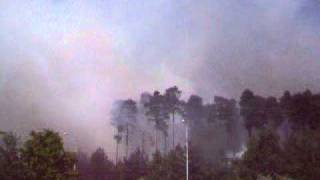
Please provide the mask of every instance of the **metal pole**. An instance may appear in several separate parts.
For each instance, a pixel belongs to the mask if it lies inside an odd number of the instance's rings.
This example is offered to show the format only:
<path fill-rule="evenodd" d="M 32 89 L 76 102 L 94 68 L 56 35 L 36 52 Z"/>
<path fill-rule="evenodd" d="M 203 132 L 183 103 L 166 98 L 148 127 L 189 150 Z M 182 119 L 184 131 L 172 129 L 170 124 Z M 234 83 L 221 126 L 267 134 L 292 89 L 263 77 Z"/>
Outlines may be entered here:
<path fill-rule="evenodd" d="M 185 131 L 186 139 L 186 180 L 189 180 L 189 154 L 188 139 L 189 141 L 188 132 L 188 125 L 186 120 L 184 119 L 181 120 L 185 123 L 185 126 L 186 130 L 185 128 L 186 133 Z M 187 45 L 187 49 L 189 44 L 188 43 L 189 38 L 188 34 L 189 36 L 187 29 L 188 31 L 187 24 L 187 20 L 185 16 L 184 15 L 183 19 L 185 27 L 185 29 L 184 33 L 185 39 Z"/>
<path fill-rule="evenodd" d="M 185 124 L 186 128 L 186 180 L 190 179 L 189 178 L 189 150 L 188 147 L 189 149 L 188 144 L 188 138 L 189 140 L 188 135 L 188 127 L 187 123 Z"/>
<path fill-rule="evenodd" d="M 189 178 L 189 148 L 188 143 L 189 139 L 188 134 L 188 125 L 186 121 L 184 120 L 186 119 L 182 119 L 182 122 L 185 123 L 185 139 L 186 143 L 185 141 L 186 151 L 186 165 L 185 163 L 186 167 L 186 180 L 190 179 Z"/>

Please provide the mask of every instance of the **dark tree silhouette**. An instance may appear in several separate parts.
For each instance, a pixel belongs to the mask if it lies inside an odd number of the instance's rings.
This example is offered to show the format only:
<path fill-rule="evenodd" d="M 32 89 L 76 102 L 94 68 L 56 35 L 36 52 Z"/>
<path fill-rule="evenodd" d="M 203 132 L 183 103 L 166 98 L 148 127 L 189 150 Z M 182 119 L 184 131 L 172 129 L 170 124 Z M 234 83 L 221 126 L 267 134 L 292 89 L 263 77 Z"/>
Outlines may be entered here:
<path fill-rule="evenodd" d="M 282 105 L 286 108 L 286 112 L 289 119 L 294 129 L 303 129 L 307 130 L 309 129 L 313 129 L 313 130 L 318 128 L 320 124 L 320 94 L 313 94 L 308 90 L 306 90 L 306 91 L 302 93 L 298 93 L 291 96 L 287 94 L 285 94 L 282 98 Z"/>
<path fill-rule="evenodd" d="M 126 157 L 128 157 L 129 151 L 129 136 L 130 132 L 129 131 L 130 127 L 134 127 L 137 119 L 137 115 L 138 111 L 137 109 L 137 105 L 135 101 L 131 99 L 130 99 L 122 101 L 118 101 L 115 103 L 111 113 L 112 113 L 112 122 L 111 124 L 115 126 L 117 128 L 117 132 L 115 136 L 114 137 L 118 146 L 121 141 L 123 132 L 125 132 L 125 137 L 126 153 Z"/>
<path fill-rule="evenodd" d="M 113 163 L 109 160 L 104 151 L 102 148 L 98 148 L 91 156 L 90 162 L 93 179 L 97 180 L 101 180 L 110 179 L 112 178 L 113 167 Z"/>
<path fill-rule="evenodd" d="M 130 155 L 128 159 L 124 160 L 125 172 L 125 179 L 128 180 L 134 180 L 138 179 L 147 175 L 148 167 L 148 162 L 147 155 L 138 149 Z"/>
<path fill-rule="evenodd" d="M 254 94 L 251 90 L 246 90 L 242 93 L 238 108 L 236 100 L 216 96 L 213 103 L 203 104 L 202 98 L 196 95 L 191 95 L 187 102 L 179 99 L 181 93 L 177 87 L 168 88 L 163 96 L 156 90 L 153 95 L 144 93 L 139 104 L 139 119 L 146 119 L 154 124 L 154 127 L 147 125 L 140 126 L 140 120 L 135 123 L 142 135 L 142 151 L 138 150 L 116 163 L 113 179 L 185 179 L 185 150 L 180 145 L 168 152 L 166 148 L 168 132 L 168 120 L 172 120 L 173 125 L 179 111 L 188 124 L 190 131 L 190 142 L 189 161 L 190 179 L 219 179 L 223 180 L 234 179 L 246 179 L 251 180 L 265 178 L 281 179 L 286 177 L 303 180 L 316 179 L 319 175 L 320 148 L 319 144 L 320 116 L 320 94 L 313 94 L 309 91 L 291 95 L 287 90 L 279 100 L 274 97 L 264 97 Z M 114 137 L 118 145 L 124 133 L 128 145 L 129 133 L 129 122 L 134 123 L 135 111 L 129 111 L 133 106 L 125 106 L 122 100 L 118 107 L 118 116 L 114 116 L 115 125 L 118 129 Z M 150 132 L 150 128 L 156 131 L 156 151 L 149 163 L 144 156 L 144 133 Z M 245 154 L 238 153 L 244 142 L 241 125 L 245 128 L 250 137 Z M 164 151 L 158 151 L 158 131 L 164 135 Z M 283 126 L 288 128 L 290 133 L 283 139 Z M 174 146 L 175 140 L 174 134 L 178 132 L 173 132 L 172 142 Z"/>
<path fill-rule="evenodd" d="M 137 116 L 137 107 L 136 102 L 130 99 L 124 101 L 121 107 L 121 112 L 125 114 L 126 121 L 125 125 L 126 137 L 126 157 L 128 157 L 129 143 L 129 127 L 131 127 L 135 126 L 135 124 Z"/>
<path fill-rule="evenodd" d="M 238 125 L 239 127 L 239 123 L 238 121 L 239 117 L 238 115 L 239 111 L 237 107 L 236 106 L 236 101 L 233 99 L 229 99 L 231 100 L 222 97 L 216 96 L 214 99 L 214 110 L 217 111 L 213 114 L 215 114 L 215 119 L 220 121 L 224 124 L 227 134 L 228 146 L 228 150 L 234 152 L 238 151 L 241 145 L 240 135 Z"/>
<path fill-rule="evenodd" d="M 79 175 L 79 179 L 82 180 L 87 180 L 91 178 L 91 171 L 90 160 L 87 154 L 83 152 L 78 152 L 76 157 L 77 159 L 76 165 Z"/>
<path fill-rule="evenodd" d="M 156 133 L 156 150 L 158 150 L 158 135 L 157 131 L 161 131 L 163 133 L 164 137 L 164 138 L 166 142 L 167 135 L 167 131 L 168 127 L 167 120 L 169 117 L 168 111 L 167 111 L 166 107 L 165 100 L 164 96 L 159 93 L 161 92 L 155 91 L 149 102 L 145 104 L 146 110 L 146 115 L 149 121 L 151 121 L 155 123 Z M 165 150 L 166 150 L 166 145 L 167 145 L 165 141 Z"/>
<path fill-rule="evenodd" d="M 182 109 L 180 100 L 181 94 L 182 92 L 177 88 L 179 87 L 173 86 L 175 87 L 168 88 L 165 93 L 165 97 L 166 105 L 168 109 L 168 111 L 171 115 L 172 123 L 172 148 L 176 147 L 175 146 L 175 117 L 176 113 L 181 113 Z"/>
<path fill-rule="evenodd" d="M 259 174 L 266 175 L 270 175 L 274 178 L 279 174 L 281 174 L 283 170 L 283 152 L 280 146 L 279 141 L 279 137 L 275 133 L 270 130 L 263 130 L 258 137 L 252 137 L 249 142 L 248 146 L 248 150 L 246 151 L 244 155 L 242 164 L 243 168 L 246 168 L 255 173 L 255 177 Z"/>
<path fill-rule="evenodd" d="M 203 101 L 201 97 L 196 95 L 191 95 L 188 100 L 187 103 L 184 104 L 184 118 L 191 123 L 189 124 L 191 125 L 196 125 L 198 121 L 204 118 L 204 112 Z"/>
<path fill-rule="evenodd" d="M 26 168 L 21 160 L 21 158 L 18 145 L 18 138 L 12 133 L 8 133 L 2 132 L 0 135 L 0 179 L 9 180 L 22 180 L 28 178 L 23 175 L 26 174 Z"/>
<path fill-rule="evenodd" d="M 116 164 L 117 164 L 119 157 L 119 144 L 121 143 L 122 139 L 122 134 L 124 130 L 123 125 L 122 127 L 121 125 L 117 127 L 117 132 L 114 136 L 114 138 L 116 142 Z"/>
<path fill-rule="evenodd" d="M 251 137 L 253 128 L 260 129 L 264 127 L 267 121 L 266 120 L 266 115 L 265 100 L 264 98 L 259 96 L 255 96 L 252 91 L 248 90 L 245 90 L 242 94 L 240 100 L 240 113 L 244 120 L 245 126 L 248 132 L 249 137 Z"/>
<path fill-rule="evenodd" d="M 312 130 L 304 131 L 300 129 L 291 134 L 289 138 L 284 147 L 285 153 L 284 158 L 285 156 L 286 167 L 285 165 L 286 170 L 286 174 L 295 179 L 304 180 L 318 179 L 320 176 L 320 135 L 319 130 Z"/>
<path fill-rule="evenodd" d="M 270 126 L 272 128 L 275 130 L 283 123 L 283 115 L 280 103 L 279 103 L 275 97 L 270 97 L 266 99 L 266 103 L 265 108 L 266 108 L 265 112 L 266 114 L 267 122 Z"/>

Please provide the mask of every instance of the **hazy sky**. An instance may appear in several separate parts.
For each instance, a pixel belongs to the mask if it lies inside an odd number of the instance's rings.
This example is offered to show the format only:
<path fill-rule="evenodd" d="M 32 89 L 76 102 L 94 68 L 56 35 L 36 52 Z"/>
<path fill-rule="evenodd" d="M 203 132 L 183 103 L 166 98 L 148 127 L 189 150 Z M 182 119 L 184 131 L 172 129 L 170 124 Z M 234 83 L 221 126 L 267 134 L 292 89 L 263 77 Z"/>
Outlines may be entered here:
<path fill-rule="evenodd" d="M 173 85 L 179 86 L 186 95 L 197 93 L 205 97 L 220 95 L 238 97 L 244 88 L 250 88 L 261 95 L 279 95 L 286 89 L 295 91 L 309 88 L 318 92 L 320 84 L 320 2 L 316 0 L 218 0 L 214 1 L 166 0 L 141 0 L 133 1 L 125 0 L 86 1 L 50 0 L 11 1 L 1 0 L 0 5 L 0 128 L 19 131 L 46 126 L 69 132 L 69 141 L 82 141 L 92 148 L 101 145 L 112 153 L 114 144 L 112 137 L 113 130 L 110 126 L 109 113 L 112 102 L 120 98 L 138 98 L 142 91 L 162 90 Z"/>

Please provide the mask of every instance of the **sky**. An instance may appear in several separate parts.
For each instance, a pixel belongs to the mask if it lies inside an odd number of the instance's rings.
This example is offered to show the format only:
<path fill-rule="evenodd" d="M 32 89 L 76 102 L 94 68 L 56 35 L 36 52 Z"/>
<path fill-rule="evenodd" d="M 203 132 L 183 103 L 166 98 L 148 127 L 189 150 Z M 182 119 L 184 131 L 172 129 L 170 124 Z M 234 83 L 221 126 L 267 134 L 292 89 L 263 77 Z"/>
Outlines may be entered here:
<path fill-rule="evenodd" d="M 237 98 L 246 87 L 259 94 L 266 96 L 272 95 L 279 96 L 284 90 L 299 91 L 308 88 L 317 92 L 320 84 L 320 2 L 316 0 L 244 0 L 204 1 L 178 0 L 139 0 L 135 1 L 123 0 L 80 0 L 76 1 L 66 0 L 32 0 L 28 1 L 2 0 L 0 6 L 0 128 L 21 132 L 48 127 L 53 128 L 61 132 L 67 132 L 66 141 L 73 143 L 81 142 L 82 147 L 92 150 L 99 146 L 104 147 L 108 153 L 114 153 L 113 129 L 110 125 L 110 109 L 113 102 L 118 99 L 133 98 L 138 100 L 140 93 L 146 91 L 163 90 L 174 85 L 182 89 L 185 99 L 189 95 L 195 93 L 207 98 L 217 95 Z"/>

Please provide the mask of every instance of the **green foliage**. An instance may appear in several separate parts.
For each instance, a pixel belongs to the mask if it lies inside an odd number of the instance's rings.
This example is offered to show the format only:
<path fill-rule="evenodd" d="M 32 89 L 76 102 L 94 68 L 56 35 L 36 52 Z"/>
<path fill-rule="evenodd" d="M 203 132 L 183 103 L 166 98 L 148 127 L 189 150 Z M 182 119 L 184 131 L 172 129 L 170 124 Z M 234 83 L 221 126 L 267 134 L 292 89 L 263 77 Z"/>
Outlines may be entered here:
<path fill-rule="evenodd" d="M 320 135 L 319 130 L 309 130 L 307 131 L 299 131 L 292 134 L 289 139 L 285 146 L 286 170 L 287 175 L 296 179 L 303 180 L 318 179 L 320 176 Z"/>
<path fill-rule="evenodd" d="M 251 138 L 248 145 L 248 149 L 245 153 L 241 165 L 243 169 L 241 170 L 250 177 L 256 178 L 256 174 L 269 175 L 274 177 L 278 174 L 282 173 L 283 164 L 282 159 L 283 161 L 283 152 L 280 147 L 279 140 L 278 136 L 270 130 L 265 130 L 261 132 L 258 138 L 254 137 Z"/>
<path fill-rule="evenodd" d="M 61 138 L 57 133 L 50 130 L 46 130 L 39 132 L 31 132 L 31 139 L 27 140 L 24 145 L 21 151 L 22 161 L 26 165 L 27 171 L 27 179 L 47 180 L 64 180 L 71 179 L 75 177 L 74 164 L 75 166 L 75 154 L 64 151 L 63 143 Z"/>
<path fill-rule="evenodd" d="M 62 140 L 58 134 L 49 130 L 45 130 L 41 132 L 31 132 L 31 139 L 27 140 L 22 147 L 18 147 L 18 139 L 11 133 L 3 133 L 0 145 L 0 179 L 7 180 L 35 180 L 33 179 L 42 180 L 65 180 L 74 179 L 76 176 L 76 171 L 74 170 L 75 160 L 75 154 L 64 151 Z"/>
<path fill-rule="evenodd" d="M 243 158 L 238 166 L 239 170 L 239 176 L 243 179 L 267 179 L 268 176 L 273 179 L 289 179 L 284 177 L 302 180 L 318 179 L 320 176 L 320 131 L 320 94 L 313 94 L 308 90 L 304 92 L 291 95 L 287 90 L 278 103 L 275 98 L 270 98 L 266 99 L 265 110 L 266 118 L 272 126 L 268 126 L 271 130 L 276 130 L 285 118 L 289 122 L 287 134 L 280 147 L 278 138 L 275 131 L 271 132 L 265 129 L 256 137 L 252 137 L 248 145 L 248 149 Z M 242 116 L 248 120 L 250 113 L 253 113 L 253 109 L 250 105 L 250 98 L 252 101 L 255 97 L 251 91 L 244 91 L 240 104 L 242 109 Z M 258 178 L 258 174 L 264 175 Z"/>
<path fill-rule="evenodd" d="M 24 179 L 25 175 L 25 167 L 22 162 L 20 158 L 20 155 L 18 145 L 18 138 L 12 133 L 4 133 L 3 131 L 2 135 L 2 139 L 0 141 L 1 146 L 0 147 L 0 179 L 7 180 L 20 180 Z"/>

